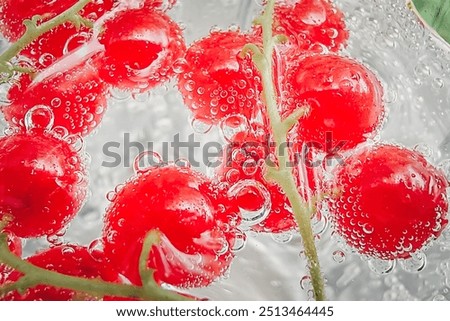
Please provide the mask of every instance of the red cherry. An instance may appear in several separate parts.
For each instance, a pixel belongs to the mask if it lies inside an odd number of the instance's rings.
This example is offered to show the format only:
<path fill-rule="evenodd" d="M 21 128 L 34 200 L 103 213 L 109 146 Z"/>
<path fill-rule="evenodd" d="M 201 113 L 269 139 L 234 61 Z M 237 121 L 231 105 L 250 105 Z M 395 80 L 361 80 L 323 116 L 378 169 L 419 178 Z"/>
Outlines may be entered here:
<path fill-rule="evenodd" d="M 52 18 L 73 6 L 78 0 L 63 0 L 53 1 L 31 0 L 0 0 L 0 30 L 7 39 L 12 42 L 17 41 L 25 31 L 24 20 L 29 19 L 36 15 L 41 15 L 44 22 Z M 63 55 L 63 50 L 70 37 L 70 44 L 69 49 L 74 49 L 86 41 L 92 34 L 92 30 L 83 26 L 78 30 L 70 23 L 66 23 L 51 30 L 34 41 L 21 52 L 21 54 L 31 58 L 39 69 L 46 67 L 52 62 Z M 112 8 L 115 0 L 93 0 L 80 12 L 83 17 L 92 21 L 95 21 L 106 12 Z"/>
<path fill-rule="evenodd" d="M 339 191 L 339 195 L 331 202 L 331 213 L 334 219 L 337 232 L 353 247 L 361 253 L 383 259 L 408 258 L 411 254 L 420 249 L 431 239 L 439 236 L 447 224 L 448 201 L 446 195 L 446 189 L 449 185 L 445 175 L 439 170 L 433 167 L 421 154 L 398 146 L 381 144 L 372 146 L 366 146 L 345 159 L 343 164 L 336 168 L 334 186 Z"/>
<path fill-rule="evenodd" d="M 105 31 L 100 35 L 99 40 L 105 47 L 104 57 L 100 65 L 100 74 L 103 80 L 120 89 L 145 91 L 154 87 L 169 79 L 174 74 L 172 66 L 176 60 L 184 55 L 185 45 L 181 29 L 170 17 L 163 13 L 149 8 L 144 7 L 139 9 L 131 9 L 118 12 L 114 18 L 106 21 L 103 27 Z"/>
<path fill-rule="evenodd" d="M 249 55 L 244 58 L 239 57 L 245 44 L 258 42 L 257 38 L 235 31 L 213 32 L 208 36 L 194 43 L 188 48 L 184 64 L 180 64 L 178 87 L 183 96 L 185 102 L 195 118 L 209 124 L 217 124 L 222 120 L 231 115 L 243 115 L 247 118 L 252 118 L 258 111 L 260 103 L 261 81 L 258 72 Z"/>
<path fill-rule="evenodd" d="M 147 233 L 153 230 L 159 230 L 162 234 L 161 244 L 153 247 L 149 257 L 148 266 L 155 270 L 155 280 L 160 283 L 164 282 L 175 286 L 186 287 L 206 286 L 224 273 L 231 263 L 232 256 L 228 244 L 233 241 L 232 230 L 222 230 L 224 223 L 219 220 L 225 217 L 223 204 L 219 204 L 217 192 L 205 176 L 188 168 L 181 168 L 170 165 L 169 166 L 151 168 L 131 178 L 117 194 L 106 212 L 103 239 L 106 255 L 130 281 L 136 284 L 141 283 L 138 271 L 138 263 L 142 248 L 143 240 Z"/>
<path fill-rule="evenodd" d="M 54 137 L 49 134 L 37 131 L 25 132 L 0 138 L 0 219 L 3 219 L 4 215 L 9 215 L 13 218 L 6 228 L 20 237 L 36 237 L 55 233 L 65 226 L 76 214 L 83 204 L 87 191 L 86 170 L 81 158 L 67 142 Z"/>
<path fill-rule="evenodd" d="M 109 265 L 102 252 L 89 250 L 85 247 L 72 245 L 64 245 L 51 248 L 37 254 L 27 259 L 27 261 L 36 266 L 52 271 L 58 272 L 67 275 L 81 277 L 87 279 L 100 279 L 111 282 L 120 282 L 119 274 Z M 91 299 L 92 300 L 98 299 L 85 294 L 68 289 L 58 288 L 45 285 L 39 285 L 28 289 L 22 294 L 15 291 L 4 296 L 1 300 L 8 301 L 58 301 L 81 300 Z M 15 271 L 6 278 L 5 283 L 14 282 L 20 279 L 22 275 L 20 272 Z"/>
<path fill-rule="evenodd" d="M 273 33 L 278 34 L 287 35 L 289 42 L 283 46 L 283 50 L 303 51 L 312 50 L 317 44 L 322 45 L 335 52 L 346 45 L 349 35 L 345 23 L 343 13 L 338 9 L 328 0 L 286 0 L 277 2 L 274 9 L 274 22 Z M 257 35 L 262 36 L 262 29 L 258 26 L 254 30 Z"/>
<path fill-rule="evenodd" d="M 284 82 L 283 99 L 283 112 L 286 116 L 302 105 L 308 105 L 310 109 L 309 115 L 301 119 L 295 130 L 298 135 L 297 139 L 309 144 L 330 154 L 349 149 L 371 137 L 374 137 L 384 115 L 384 108 L 382 100 L 383 91 L 380 83 L 374 74 L 364 66 L 351 59 L 333 55 L 315 55 L 303 57 L 297 57 L 290 61 L 290 65 Z"/>
<path fill-rule="evenodd" d="M 10 105 L 1 107 L 5 117 L 10 125 L 24 127 L 24 116 L 30 109 L 38 105 L 44 105 L 51 108 L 54 116 L 54 125 L 66 128 L 70 134 L 78 134 L 85 136 L 94 130 L 100 123 L 107 106 L 107 92 L 108 88 L 101 81 L 95 68 L 91 64 L 89 59 L 67 70 L 50 74 L 42 80 L 33 82 L 28 75 L 21 76 L 19 82 L 12 87 L 8 93 L 8 97 L 11 101 Z"/>

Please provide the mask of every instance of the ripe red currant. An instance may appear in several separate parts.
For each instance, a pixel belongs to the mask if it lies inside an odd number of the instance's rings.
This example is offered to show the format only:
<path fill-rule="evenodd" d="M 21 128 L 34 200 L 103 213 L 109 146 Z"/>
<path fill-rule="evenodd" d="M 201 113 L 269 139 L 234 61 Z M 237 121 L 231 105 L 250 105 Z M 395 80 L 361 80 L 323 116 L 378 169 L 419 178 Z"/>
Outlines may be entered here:
<path fill-rule="evenodd" d="M 446 195 L 446 189 L 449 185 L 447 179 L 443 173 L 434 167 L 420 154 L 399 146 L 379 144 L 372 146 L 366 146 L 357 151 L 344 160 L 343 164 L 336 168 L 334 186 L 339 192 L 338 196 L 333 199 L 330 210 L 334 220 L 337 232 L 353 247 L 363 254 L 383 259 L 408 258 L 414 252 L 422 248 L 430 239 L 438 237 L 447 224 L 448 201 Z"/>
<path fill-rule="evenodd" d="M 138 9 L 131 9 L 120 11 L 112 18 L 106 21 L 103 27 L 104 29 L 99 38 L 100 43 L 105 47 L 104 57 L 100 64 L 100 75 L 104 81 L 118 88 L 128 90 L 146 91 L 167 80 L 174 74 L 172 67 L 175 61 L 183 56 L 186 50 L 181 28 L 168 15 L 150 8 L 145 7 Z"/>
<path fill-rule="evenodd" d="M 345 23 L 343 13 L 338 9 L 328 0 L 285 0 L 276 2 L 274 10 L 274 22 L 273 33 L 285 35 L 288 37 L 288 43 L 284 44 L 289 48 L 283 48 L 299 52 L 314 49 L 315 46 L 322 45 L 331 51 L 336 51 L 345 46 L 349 36 Z M 254 30 L 257 35 L 261 36 L 262 32 L 261 27 L 257 26 Z"/>
<path fill-rule="evenodd" d="M 89 59 L 67 70 L 50 74 L 45 78 L 37 82 L 31 80 L 28 75 L 22 75 L 17 84 L 13 85 L 7 95 L 12 104 L 1 107 L 5 117 L 10 125 L 24 127 L 24 116 L 30 109 L 38 105 L 43 105 L 48 106 L 52 110 L 54 117 L 54 125 L 65 127 L 70 134 L 78 134 L 85 136 L 95 129 L 100 123 L 107 106 L 107 97 L 108 89 L 100 79 L 97 71 L 91 64 Z"/>
<path fill-rule="evenodd" d="M 53 1 L 31 0 L 0 0 L 0 32 L 10 41 L 17 41 L 25 31 L 24 19 L 30 19 L 36 15 L 41 15 L 44 22 L 52 18 L 73 6 L 78 0 L 63 0 Z M 74 49 L 89 39 L 93 31 L 86 27 L 82 27 L 78 30 L 70 23 L 69 22 L 57 27 L 46 33 L 34 41 L 21 52 L 21 54 L 31 58 L 39 69 L 46 67 L 52 62 L 63 55 L 65 46 L 68 45 L 68 49 Z M 95 21 L 113 7 L 115 0 L 93 0 L 80 12 L 81 16 L 91 21 Z"/>
<path fill-rule="evenodd" d="M 185 103 L 195 118 L 209 124 L 217 124 L 228 116 L 239 114 L 251 119 L 258 111 L 260 102 L 261 84 L 260 76 L 249 55 L 243 58 L 239 57 L 243 48 L 247 43 L 257 43 L 257 38 L 235 31 L 213 32 L 208 36 L 194 43 L 188 48 L 184 63 L 180 65 L 178 87 L 183 96 Z"/>
<path fill-rule="evenodd" d="M 290 66 L 285 77 L 283 92 L 283 115 L 288 115 L 300 106 L 308 106 L 310 110 L 308 115 L 300 120 L 295 129 L 298 135 L 297 139 L 331 154 L 335 148 L 346 150 L 354 147 L 358 144 L 375 135 L 384 115 L 384 108 L 382 100 L 383 91 L 380 83 L 374 74 L 361 64 L 351 59 L 334 55 L 314 55 L 305 57 L 297 56 L 289 62 Z"/>
<path fill-rule="evenodd" d="M 70 144 L 49 134 L 37 131 L 23 132 L 0 138 L 0 219 L 7 215 L 12 217 L 12 221 L 8 224 L 7 229 L 20 237 L 34 237 L 52 234 L 64 227 L 76 214 L 84 202 L 87 190 L 86 171 L 81 158 Z"/>
<path fill-rule="evenodd" d="M 87 279 L 100 279 L 111 282 L 120 282 L 119 274 L 109 265 L 102 252 L 95 250 L 91 250 L 85 247 L 72 245 L 64 245 L 51 248 L 27 258 L 28 262 L 36 266 L 52 271 L 58 272 L 67 275 L 81 277 Z M 94 300 L 99 299 L 84 293 L 80 293 L 73 290 L 44 285 L 39 285 L 28 289 L 22 293 L 15 291 L 4 296 L 1 300 L 8 301 L 59 301 L 82 300 Z M 22 276 L 21 272 L 14 271 L 1 283 L 5 284 L 19 280 Z"/>
<path fill-rule="evenodd" d="M 171 165 L 164 167 L 156 167 L 148 169 L 129 180 L 117 194 L 106 212 L 103 238 L 105 253 L 112 263 L 119 268 L 120 272 L 136 285 L 141 283 L 138 268 L 139 257 L 141 253 L 143 241 L 147 233 L 155 229 L 162 233 L 161 244 L 153 247 L 149 255 L 148 266 L 156 271 L 154 275 L 156 281 L 183 287 L 205 286 L 223 274 L 230 264 L 233 256 L 230 251 L 233 235 L 231 230 L 226 231 L 221 228 L 226 224 L 219 219 L 226 217 L 223 213 L 226 209 L 224 204 L 219 204 L 217 192 L 205 176 L 190 169 Z"/>

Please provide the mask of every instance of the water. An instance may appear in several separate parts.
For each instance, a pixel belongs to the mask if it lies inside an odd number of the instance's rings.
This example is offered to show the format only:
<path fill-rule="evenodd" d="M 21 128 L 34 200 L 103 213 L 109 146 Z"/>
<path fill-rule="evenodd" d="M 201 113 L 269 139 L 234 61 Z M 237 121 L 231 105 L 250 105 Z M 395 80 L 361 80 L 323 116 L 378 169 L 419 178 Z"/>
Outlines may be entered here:
<path fill-rule="evenodd" d="M 437 164 L 450 158 L 450 49 L 437 42 L 421 25 L 411 12 L 406 9 L 404 0 L 376 0 L 363 2 L 356 0 L 338 0 L 337 4 L 346 14 L 347 25 L 350 30 L 349 46 L 342 52 L 361 61 L 379 76 L 385 88 L 385 101 L 390 114 L 382 129 L 379 139 L 404 145 L 424 152 L 433 163 Z M 175 134 L 186 141 L 190 134 L 203 145 L 210 141 L 225 143 L 223 136 L 216 127 L 211 129 L 196 123 L 196 131 L 191 127 L 187 109 L 183 106 L 181 97 L 172 83 L 167 83 L 145 96 L 133 96 L 115 90 L 102 123 L 96 131 L 84 140 L 91 159 L 90 178 L 90 196 L 81 213 L 71 224 L 63 237 L 65 242 L 75 242 L 88 245 L 101 235 L 103 213 L 109 202 L 106 195 L 133 174 L 133 160 L 139 153 L 138 149 L 123 150 L 125 133 L 129 133 L 129 140 L 146 144 L 154 141 L 153 150 L 163 156 L 166 142 L 172 142 Z M 327 284 L 327 298 L 335 300 L 448 300 L 450 284 L 450 231 L 448 227 L 440 239 L 423 251 L 423 255 L 406 262 L 378 262 L 358 256 L 327 228 L 321 235 L 317 243 L 320 258 Z M 207 288 L 191 290 L 193 294 L 216 300 L 305 300 L 309 298 L 303 281 L 307 271 L 300 236 L 285 235 L 274 238 L 264 234 L 247 233 L 236 246 L 236 257 L 227 276 Z M 188 43 L 208 34 L 212 27 L 228 28 L 232 24 L 248 29 L 255 14 L 260 9 L 259 0 L 192 0 L 188 3 L 182 1 L 170 11 L 170 15 L 185 27 L 185 36 Z M 122 159 L 120 166 L 108 167 L 101 163 L 110 161 L 102 149 L 107 142 L 119 142 L 122 146 L 117 150 Z M 38 248 L 46 247 L 49 243 L 44 238 L 27 241 L 24 253 L 29 256 Z M 170 155 L 172 161 L 189 156 L 181 149 L 181 155 Z M 197 149 L 196 159 L 201 159 L 201 149 Z M 206 166 L 201 161 L 200 170 L 206 172 Z"/>

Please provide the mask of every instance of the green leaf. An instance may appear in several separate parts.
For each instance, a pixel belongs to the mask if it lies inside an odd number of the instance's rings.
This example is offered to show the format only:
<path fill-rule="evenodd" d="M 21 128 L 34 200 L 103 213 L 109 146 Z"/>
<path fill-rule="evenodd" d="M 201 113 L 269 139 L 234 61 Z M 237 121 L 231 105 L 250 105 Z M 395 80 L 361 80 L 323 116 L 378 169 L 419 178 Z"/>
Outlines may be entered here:
<path fill-rule="evenodd" d="M 425 22 L 427 26 L 431 28 L 438 34 L 448 43 L 450 44 L 450 0 L 411 0 L 414 8 L 413 9 L 419 16 L 423 22 Z"/>

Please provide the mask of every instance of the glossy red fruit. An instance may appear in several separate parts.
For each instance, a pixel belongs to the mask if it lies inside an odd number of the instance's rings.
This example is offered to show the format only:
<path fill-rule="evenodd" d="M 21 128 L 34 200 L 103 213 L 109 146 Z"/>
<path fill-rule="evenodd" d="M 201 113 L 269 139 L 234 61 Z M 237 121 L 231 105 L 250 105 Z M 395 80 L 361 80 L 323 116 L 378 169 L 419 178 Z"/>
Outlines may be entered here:
<path fill-rule="evenodd" d="M 331 213 L 334 219 L 336 230 L 346 241 L 360 253 L 383 259 L 408 258 L 414 252 L 420 249 L 431 239 L 438 237 L 447 224 L 448 201 L 446 195 L 446 189 L 449 185 L 443 172 L 435 168 L 419 153 L 398 146 L 381 144 L 372 146 L 367 146 L 357 151 L 344 160 L 344 163 L 336 168 L 334 186 L 340 192 L 331 203 Z"/>
<path fill-rule="evenodd" d="M 85 247 L 72 245 L 65 245 L 51 248 L 30 257 L 26 260 L 32 264 L 45 269 L 61 273 L 67 275 L 81 277 L 87 279 L 100 279 L 106 281 L 119 283 L 120 279 L 119 274 L 109 265 L 102 252 L 98 251 L 92 251 Z M 39 285 L 28 289 L 22 294 L 15 291 L 4 296 L 1 300 L 8 301 L 60 301 L 83 300 L 97 300 L 102 298 L 96 298 L 84 293 L 80 293 L 69 289 L 58 288 L 51 286 L 43 285 Z M 5 283 L 14 282 L 20 279 L 23 275 L 19 272 L 15 271 L 6 278 Z"/>
<path fill-rule="evenodd" d="M 97 70 L 91 64 L 89 59 L 67 70 L 52 73 L 43 79 L 32 81 L 28 75 L 22 75 L 18 82 L 9 90 L 8 97 L 12 104 L 2 107 L 5 118 L 10 125 L 24 128 L 24 118 L 27 112 L 32 108 L 38 105 L 43 105 L 51 108 L 54 116 L 54 126 L 61 126 L 67 129 L 70 134 L 77 134 L 85 136 L 92 132 L 100 123 L 107 106 L 108 89 L 100 79 Z"/>
<path fill-rule="evenodd" d="M 78 0 L 63 0 L 53 1 L 31 0 L 0 0 L 0 31 L 8 40 L 13 42 L 18 40 L 21 35 L 25 32 L 24 19 L 30 19 L 36 15 L 41 15 L 44 22 L 52 18 L 73 6 Z M 66 42 L 68 45 L 68 49 L 74 49 L 89 39 L 92 34 L 92 30 L 86 27 L 82 27 L 78 30 L 70 23 L 66 23 L 53 29 L 49 32 L 43 35 L 26 47 L 21 53 L 34 61 L 39 70 L 46 67 L 52 62 L 63 55 Z M 93 0 L 80 12 L 83 17 L 91 21 L 96 20 L 113 7 L 115 0 Z"/>
<path fill-rule="evenodd" d="M 83 204 L 87 190 L 86 169 L 80 156 L 69 143 L 41 131 L 34 131 L 18 133 L 0 138 L 0 220 L 6 215 L 12 216 L 12 221 L 7 225 L 8 230 L 20 237 L 36 237 L 51 234 L 57 232 L 66 225 L 76 214 Z"/>
<path fill-rule="evenodd" d="M 294 52 L 298 52 L 311 50 L 316 51 L 318 46 L 324 46 L 331 51 L 336 52 L 345 46 L 349 36 L 344 19 L 344 14 L 328 0 L 285 0 L 276 2 L 274 10 L 274 22 L 273 33 L 285 35 L 288 37 L 288 41 L 283 47 Z M 258 36 L 262 35 L 262 28 L 258 26 L 253 29 Z"/>
<path fill-rule="evenodd" d="M 105 253 L 111 261 L 132 283 L 141 284 L 138 269 L 138 263 L 142 248 L 143 241 L 148 232 L 156 229 L 162 233 L 161 244 L 152 248 L 147 265 L 155 270 L 155 278 L 158 283 L 166 283 L 181 287 L 191 287 L 206 286 L 219 277 L 227 270 L 233 257 L 230 250 L 233 240 L 233 228 L 222 229 L 227 222 L 221 222 L 226 207 L 218 201 L 217 191 L 209 180 L 201 174 L 189 169 L 171 165 L 164 167 L 151 168 L 131 178 L 117 194 L 106 212 L 103 238 Z"/>
<path fill-rule="evenodd" d="M 221 31 L 213 32 L 208 36 L 192 44 L 187 51 L 184 63 L 179 65 L 178 87 L 183 96 L 185 103 L 192 113 L 193 117 L 208 124 L 217 124 L 222 120 L 231 115 L 242 115 L 249 119 L 255 116 L 260 107 L 261 82 L 259 73 L 253 63 L 250 54 L 241 59 L 240 55 L 244 46 L 249 43 L 258 43 L 257 38 L 237 31 Z"/>
<path fill-rule="evenodd" d="M 175 61 L 183 56 L 186 50 L 181 28 L 167 15 L 159 11 L 144 7 L 139 9 L 131 9 L 118 12 L 112 19 L 106 21 L 103 27 L 104 29 L 99 38 L 100 43 L 105 47 L 104 57 L 100 64 L 100 75 L 104 81 L 118 88 L 126 90 L 146 91 L 164 82 L 174 75 L 172 67 Z"/>
<path fill-rule="evenodd" d="M 351 59 L 335 55 L 314 55 L 303 57 L 295 57 L 289 62 L 290 66 L 285 77 L 283 95 L 283 114 L 286 116 L 294 111 L 299 107 L 307 105 L 310 109 L 309 114 L 300 120 L 295 130 L 298 135 L 298 140 L 313 145 L 329 154 L 333 154 L 352 148 L 369 138 L 374 137 L 384 117 L 384 108 L 382 99 L 383 93 L 381 84 L 375 75 L 361 64 Z"/>
<path fill-rule="evenodd" d="M 264 176 L 269 166 L 275 166 L 272 162 L 276 159 L 274 143 L 269 133 L 262 125 L 254 123 L 250 131 L 240 132 L 236 134 L 225 148 L 221 164 L 217 167 L 216 172 L 218 181 L 227 185 L 235 206 L 239 207 L 243 213 L 262 212 L 267 204 L 266 192 L 271 204 L 267 217 L 259 222 L 258 216 L 254 215 L 255 223 L 251 222 L 251 218 L 248 223 L 254 231 L 262 232 L 281 233 L 291 231 L 297 227 L 290 204 L 284 192 L 278 184 L 267 181 Z M 296 149 L 298 158 L 291 157 L 287 166 L 293 173 L 297 181 L 299 193 L 306 199 L 315 194 L 321 178 L 321 172 L 311 165 L 306 166 L 305 159 L 301 157 L 301 146 L 296 142 L 285 149 L 285 153 L 292 154 Z"/>

